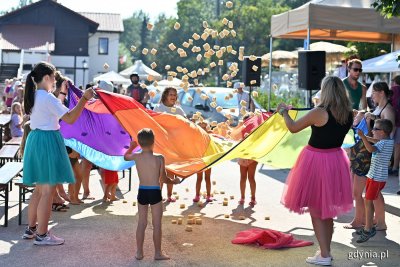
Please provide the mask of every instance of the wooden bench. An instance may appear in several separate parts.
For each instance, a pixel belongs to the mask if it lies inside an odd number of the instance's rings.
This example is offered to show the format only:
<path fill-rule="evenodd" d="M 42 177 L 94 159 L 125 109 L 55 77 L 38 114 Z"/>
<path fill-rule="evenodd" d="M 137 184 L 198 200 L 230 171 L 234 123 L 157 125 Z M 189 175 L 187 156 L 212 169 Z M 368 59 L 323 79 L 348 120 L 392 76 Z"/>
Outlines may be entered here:
<path fill-rule="evenodd" d="M 21 145 L 22 139 L 22 137 L 13 137 L 12 139 L 7 142 L 6 141 L 6 145 Z"/>
<path fill-rule="evenodd" d="M 18 154 L 19 146 L 15 145 L 4 145 L 0 150 L 0 164 L 5 164 L 5 162 L 14 161 L 14 160 L 17 161 L 18 159 Z"/>
<path fill-rule="evenodd" d="M 21 225 L 22 223 L 22 203 L 25 203 L 26 199 L 26 194 L 29 193 L 33 193 L 34 189 L 35 189 L 35 185 L 27 185 L 23 184 L 23 180 L 22 177 L 17 180 L 16 179 L 15 186 L 16 184 L 19 188 L 19 205 L 18 220 L 18 224 Z"/>
<path fill-rule="evenodd" d="M 19 162 L 9 162 L 0 168 L 0 192 L 4 192 L 4 194 L 0 194 L 1 197 L 4 198 L 5 202 L 5 213 L 4 226 L 7 227 L 8 225 L 8 213 L 9 191 L 9 183 L 11 186 L 11 182 L 14 177 L 20 176 L 20 172 L 22 171 L 23 167 L 23 163 Z"/>

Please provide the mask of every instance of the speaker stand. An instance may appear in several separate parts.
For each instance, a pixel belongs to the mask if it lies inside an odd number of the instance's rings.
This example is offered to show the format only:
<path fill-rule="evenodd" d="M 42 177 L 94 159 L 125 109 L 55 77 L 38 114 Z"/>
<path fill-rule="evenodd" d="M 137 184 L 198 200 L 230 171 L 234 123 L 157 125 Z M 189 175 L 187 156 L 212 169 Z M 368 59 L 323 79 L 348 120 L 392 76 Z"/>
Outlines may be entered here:
<path fill-rule="evenodd" d="M 249 86 L 249 97 L 248 110 L 251 111 L 251 107 L 252 95 L 252 86 Z"/>

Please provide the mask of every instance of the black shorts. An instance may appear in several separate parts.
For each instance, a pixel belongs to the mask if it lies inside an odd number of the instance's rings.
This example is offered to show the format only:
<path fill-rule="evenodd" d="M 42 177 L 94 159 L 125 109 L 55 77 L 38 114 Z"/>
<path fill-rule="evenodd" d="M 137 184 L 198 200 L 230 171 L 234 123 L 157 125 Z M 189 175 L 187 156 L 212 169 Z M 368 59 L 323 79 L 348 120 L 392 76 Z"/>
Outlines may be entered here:
<path fill-rule="evenodd" d="M 144 205 L 153 205 L 158 203 L 162 201 L 162 197 L 161 190 L 159 189 L 140 189 L 139 187 L 137 198 L 139 204 Z"/>

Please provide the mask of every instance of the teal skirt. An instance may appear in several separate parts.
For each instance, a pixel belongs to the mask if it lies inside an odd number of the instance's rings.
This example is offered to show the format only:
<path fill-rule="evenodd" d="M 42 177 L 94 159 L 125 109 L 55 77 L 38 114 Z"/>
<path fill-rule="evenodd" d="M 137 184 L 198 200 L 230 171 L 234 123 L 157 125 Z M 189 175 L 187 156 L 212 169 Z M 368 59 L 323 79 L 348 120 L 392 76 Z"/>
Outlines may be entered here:
<path fill-rule="evenodd" d="M 75 183 L 75 179 L 69 158 L 65 147 L 63 138 L 58 130 L 48 131 L 35 129 L 29 133 L 24 151 L 23 164 L 23 181 L 25 185 L 44 184 L 48 184 L 53 185 L 67 183 Z"/>

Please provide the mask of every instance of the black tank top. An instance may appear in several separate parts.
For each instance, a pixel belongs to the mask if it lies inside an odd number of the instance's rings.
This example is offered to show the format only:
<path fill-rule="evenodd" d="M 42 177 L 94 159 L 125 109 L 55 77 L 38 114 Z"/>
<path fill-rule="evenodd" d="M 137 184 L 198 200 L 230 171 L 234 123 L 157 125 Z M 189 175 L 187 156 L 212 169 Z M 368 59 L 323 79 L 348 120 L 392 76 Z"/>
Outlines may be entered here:
<path fill-rule="evenodd" d="M 353 119 L 353 115 L 350 111 L 349 114 L 348 121 L 344 125 L 340 125 L 335 119 L 329 110 L 327 110 L 329 118 L 326 124 L 320 127 L 315 126 L 311 125 L 312 133 L 308 143 L 311 146 L 316 148 L 325 149 L 341 147 L 342 144 L 346 135 L 350 129 Z"/>

